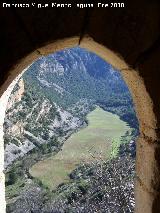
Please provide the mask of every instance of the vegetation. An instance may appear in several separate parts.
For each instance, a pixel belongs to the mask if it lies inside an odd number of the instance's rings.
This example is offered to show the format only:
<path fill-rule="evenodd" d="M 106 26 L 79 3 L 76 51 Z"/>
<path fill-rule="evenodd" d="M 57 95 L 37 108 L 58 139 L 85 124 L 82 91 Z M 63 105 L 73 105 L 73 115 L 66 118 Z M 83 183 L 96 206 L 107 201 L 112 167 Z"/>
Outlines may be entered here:
<path fill-rule="evenodd" d="M 132 151 L 128 144 L 122 144 L 128 152 L 123 155 L 119 155 L 119 157 L 108 161 L 103 161 L 103 164 L 99 161 L 95 161 L 90 164 L 81 164 L 74 170 L 69 174 L 70 180 L 66 183 L 61 183 L 56 190 L 51 191 L 40 181 L 36 179 L 34 183 L 30 184 L 16 201 L 12 203 L 7 206 L 7 213 L 12 212 L 18 212 L 20 207 L 22 212 L 29 211 L 41 213 L 52 212 L 58 212 L 62 213 L 67 212 L 78 212 L 82 213 L 87 212 L 112 212 L 116 213 L 123 212 L 134 212 L 134 191 L 133 193 L 134 186 L 135 164 L 134 156 L 132 158 Z"/>
<path fill-rule="evenodd" d="M 72 181 L 67 184 L 59 186 L 57 190 L 54 198 L 43 207 L 42 212 L 44 212 L 51 209 L 55 211 L 66 212 L 101 212 L 112 212 L 116 213 L 123 212 L 134 212 L 134 195 L 133 191 L 134 185 L 134 176 L 135 164 L 134 159 L 129 154 L 119 158 L 115 158 L 108 162 L 103 162 L 103 164 L 96 162 L 93 164 L 88 165 L 84 164 L 74 170 L 70 175 Z"/>
<path fill-rule="evenodd" d="M 127 132 L 131 132 L 131 128 L 117 116 L 110 113 L 102 110 L 101 108 L 97 107 L 96 109 L 87 115 L 88 123 L 89 123 L 87 127 L 82 129 L 78 132 L 72 135 L 64 144 L 62 150 L 58 154 L 36 164 L 29 170 L 32 176 L 40 179 L 44 185 L 47 185 L 48 187 L 53 189 L 63 182 L 68 181 L 68 176 L 71 171 L 79 164 L 83 162 L 87 163 L 91 162 L 95 158 L 96 161 L 98 159 L 105 160 L 109 157 L 115 157 L 118 153 L 119 147 L 121 143 L 121 137 Z M 42 150 L 46 149 L 47 145 L 45 143 Z M 112 122 L 112 126 L 110 125 Z M 42 169 L 45 168 L 45 170 Z"/>

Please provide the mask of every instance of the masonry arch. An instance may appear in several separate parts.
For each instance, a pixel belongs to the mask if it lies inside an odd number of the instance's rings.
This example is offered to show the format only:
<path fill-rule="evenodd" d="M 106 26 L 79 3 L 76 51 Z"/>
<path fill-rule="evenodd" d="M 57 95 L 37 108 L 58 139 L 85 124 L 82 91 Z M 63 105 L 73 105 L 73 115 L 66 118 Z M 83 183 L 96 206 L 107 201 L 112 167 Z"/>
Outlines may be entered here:
<path fill-rule="evenodd" d="M 135 193 L 136 203 L 136 213 L 140 213 L 144 212 L 148 213 L 155 212 L 155 213 L 159 211 L 160 207 L 158 203 L 159 193 L 159 186 L 160 180 L 159 175 L 159 166 L 157 161 L 159 158 L 159 149 L 157 131 L 157 119 L 154 110 L 153 102 L 147 90 L 145 85 L 144 80 L 137 70 L 135 70 L 128 65 L 119 54 L 112 51 L 95 41 L 89 36 L 85 36 L 79 43 L 79 37 L 72 37 L 59 40 L 53 42 L 45 45 L 35 50 L 22 59 L 10 70 L 10 74 L 0 89 L 1 98 L 0 101 L 1 114 L 0 123 L 0 132 L 1 130 L 0 139 L 0 152 L 2 153 L 0 161 L 0 176 L 1 174 L 0 188 L 2 192 L 0 196 L 0 202 L 4 204 L 0 206 L 0 212 L 5 212 L 5 188 L 4 184 L 3 163 L 3 156 L 4 152 L 3 143 L 3 124 L 5 115 L 5 111 L 9 96 L 14 86 L 22 74 L 22 70 L 23 70 L 28 66 L 35 60 L 42 56 L 61 50 L 65 48 L 69 48 L 74 47 L 78 45 L 90 51 L 95 53 L 112 65 L 114 67 L 120 71 L 132 95 L 139 122 L 140 128 L 140 134 L 139 139 L 137 143 L 137 149 L 136 170 L 137 174 L 136 181 Z"/>

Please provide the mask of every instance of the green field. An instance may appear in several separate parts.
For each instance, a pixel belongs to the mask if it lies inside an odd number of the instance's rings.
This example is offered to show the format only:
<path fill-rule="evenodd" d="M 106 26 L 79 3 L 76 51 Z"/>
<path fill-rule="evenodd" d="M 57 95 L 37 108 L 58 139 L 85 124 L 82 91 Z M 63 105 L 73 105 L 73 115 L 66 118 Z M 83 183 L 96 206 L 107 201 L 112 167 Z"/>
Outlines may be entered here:
<path fill-rule="evenodd" d="M 121 140 L 121 136 L 125 135 L 126 131 L 130 131 L 130 127 L 124 121 L 120 120 L 118 116 L 111 113 L 105 111 L 98 107 L 95 110 L 88 114 L 87 118 L 89 122 L 88 126 L 73 134 L 71 136 L 64 144 L 62 150 L 56 154 L 56 155 L 44 160 L 37 163 L 29 170 L 32 176 L 37 178 L 42 181 L 42 183 L 52 189 L 56 187 L 61 183 L 65 182 L 69 180 L 68 175 L 77 165 L 83 162 L 89 163 L 96 160 L 107 159 L 110 155 L 115 156 L 116 152 Z"/>

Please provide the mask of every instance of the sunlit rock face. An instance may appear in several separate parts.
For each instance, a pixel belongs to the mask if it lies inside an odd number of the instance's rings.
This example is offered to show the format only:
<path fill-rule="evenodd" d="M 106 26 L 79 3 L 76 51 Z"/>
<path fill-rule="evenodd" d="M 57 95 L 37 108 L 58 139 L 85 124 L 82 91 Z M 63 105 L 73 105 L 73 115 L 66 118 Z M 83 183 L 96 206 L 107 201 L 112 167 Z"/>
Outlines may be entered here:
<path fill-rule="evenodd" d="M 24 86 L 24 82 L 22 78 L 21 78 L 17 84 L 16 87 L 18 87 L 14 89 L 16 90 L 13 94 L 13 91 L 10 97 L 10 99 L 7 105 L 7 109 L 11 108 L 15 103 L 20 101 L 23 95 L 25 90 Z"/>

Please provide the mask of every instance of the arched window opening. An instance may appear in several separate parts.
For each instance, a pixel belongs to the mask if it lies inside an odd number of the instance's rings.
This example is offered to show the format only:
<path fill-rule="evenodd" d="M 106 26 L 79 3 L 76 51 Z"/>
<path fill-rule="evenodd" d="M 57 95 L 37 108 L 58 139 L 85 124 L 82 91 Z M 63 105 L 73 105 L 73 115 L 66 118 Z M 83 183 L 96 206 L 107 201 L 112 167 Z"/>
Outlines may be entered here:
<path fill-rule="evenodd" d="M 119 72 L 94 53 L 89 52 L 82 48 L 77 47 L 63 50 L 39 59 L 31 65 L 21 77 L 11 93 L 7 107 L 4 125 L 5 167 L 7 212 L 29 211 L 36 212 L 133 212 L 135 204 L 134 199 L 134 186 L 136 146 L 135 142 L 139 133 L 139 127 L 135 112 L 131 94 L 128 89 Z"/>

